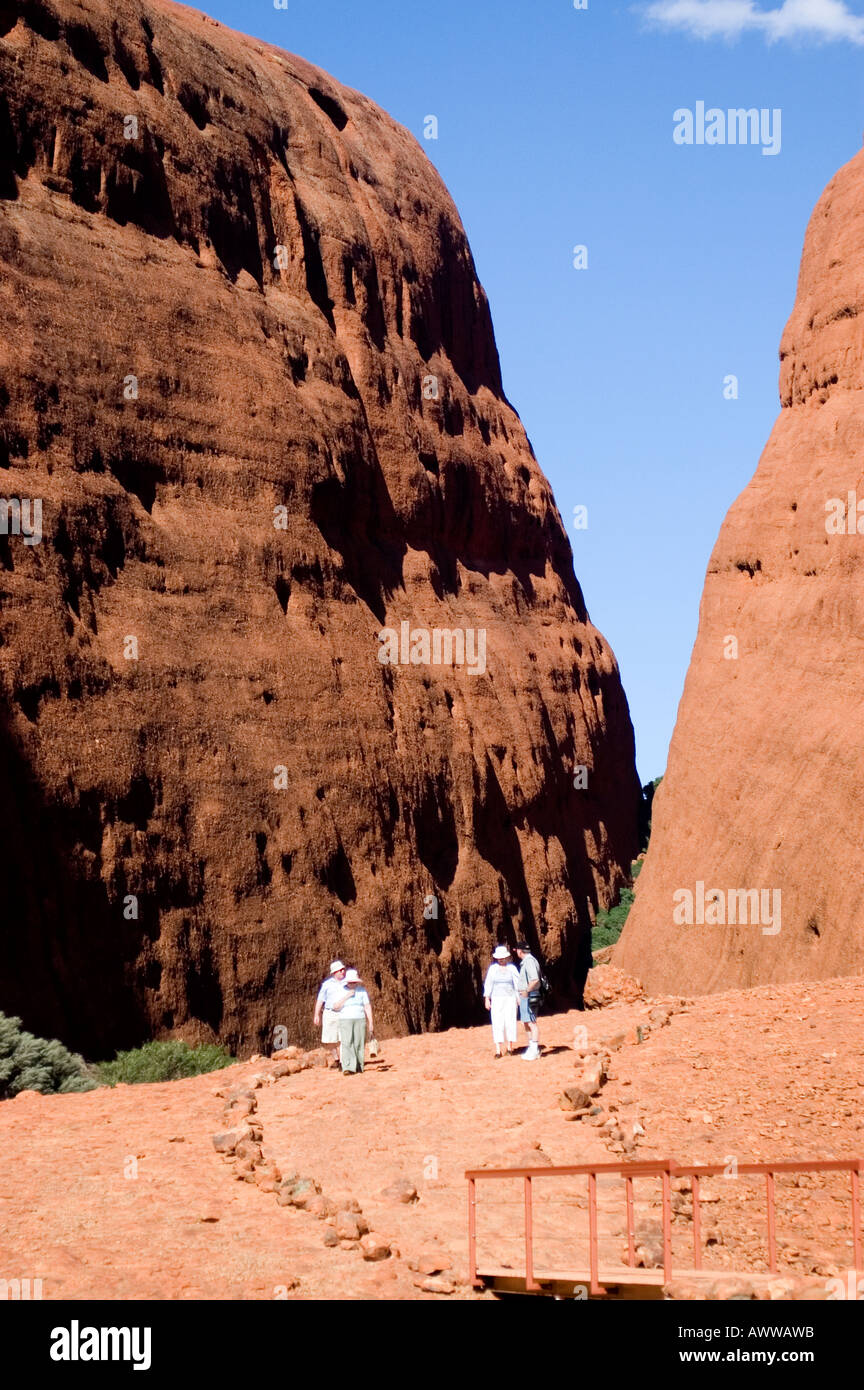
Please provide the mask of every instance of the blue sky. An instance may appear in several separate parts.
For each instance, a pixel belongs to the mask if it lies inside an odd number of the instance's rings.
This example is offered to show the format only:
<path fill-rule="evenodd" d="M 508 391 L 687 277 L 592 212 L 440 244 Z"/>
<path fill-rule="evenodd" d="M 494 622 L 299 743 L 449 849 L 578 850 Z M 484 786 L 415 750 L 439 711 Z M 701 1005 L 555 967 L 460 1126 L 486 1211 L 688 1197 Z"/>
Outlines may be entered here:
<path fill-rule="evenodd" d="M 463 219 L 491 306 L 507 395 L 518 411 L 565 518 L 589 612 L 616 651 L 636 730 L 638 766 L 643 781 L 662 772 L 695 633 L 705 568 L 725 511 L 753 473 L 777 412 L 778 344 L 793 303 L 804 229 L 821 188 L 860 147 L 864 125 L 864 21 L 840 0 L 665 0 L 652 5 L 593 0 L 577 11 L 572 0 L 363 0 L 289 0 L 285 11 L 267 1 L 211 0 L 200 8 L 225 23 L 300 54 L 375 100 L 417 135 L 444 178 Z M 675 144 L 673 113 L 703 101 L 708 108 L 781 109 L 781 151 L 763 156 L 760 146 Z M 570 522 L 575 504 L 588 505 L 588 530 L 575 532 Z M 423 121 L 431 113 L 439 119 L 438 141 L 423 141 Z M 588 269 L 573 269 L 573 246 L 588 246 Z M 726 374 L 738 376 L 738 400 L 723 399 Z"/>

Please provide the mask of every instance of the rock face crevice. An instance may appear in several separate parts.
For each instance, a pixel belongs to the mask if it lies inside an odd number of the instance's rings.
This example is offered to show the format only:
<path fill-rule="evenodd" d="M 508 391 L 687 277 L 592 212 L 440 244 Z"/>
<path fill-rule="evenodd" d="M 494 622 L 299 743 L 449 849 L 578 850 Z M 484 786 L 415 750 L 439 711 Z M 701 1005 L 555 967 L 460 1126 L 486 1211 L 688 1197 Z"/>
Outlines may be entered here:
<path fill-rule="evenodd" d="M 860 152 L 829 182 L 807 229 L 795 305 L 780 346 L 780 414 L 753 479 L 728 512 L 709 563 L 700 611 L 700 624 L 663 781 L 655 798 L 651 844 L 615 963 L 637 975 L 650 991 L 710 992 L 777 981 L 831 978 L 864 970 L 864 909 L 857 883 L 864 818 L 862 752 L 864 741 L 864 534 L 859 534 L 864 494 L 864 157 Z M 672 895 L 700 884 L 723 893 L 723 922 L 675 924 Z M 759 920 L 742 919 L 737 893 L 759 891 Z M 729 924 L 729 892 L 736 893 L 734 924 Z M 779 931 L 773 909 L 775 891 L 780 893 Z M 762 891 L 768 890 L 769 921 L 764 914 Z"/>
<path fill-rule="evenodd" d="M 488 306 L 455 207 L 415 140 L 372 103 L 303 61 L 172 4 L 91 0 L 4 0 L 0 5 L 0 449 L 0 497 L 41 500 L 43 539 L 0 534 L 0 870 L 6 890 L 0 950 L 0 1008 L 92 1055 L 160 1033 L 222 1039 L 241 1051 L 260 1048 L 275 1025 L 308 1036 L 311 988 L 332 955 L 350 957 L 371 980 L 384 1029 L 434 1028 L 475 1018 L 480 971 L 500 931 L 528 933 L 554 964 L 564 990 L 584 971 L 591 914 L 613 898 L 637 845 L 638 790 L 629 717 L 612 651 L 588 620 L 561 520 L 520 423 L 504 396 Z M 412 629 L 486 632 L 484 666 L 381 664 L 379 631 Z M 587 788 L 572 787 L 576 765 L 589 768 Z"/>

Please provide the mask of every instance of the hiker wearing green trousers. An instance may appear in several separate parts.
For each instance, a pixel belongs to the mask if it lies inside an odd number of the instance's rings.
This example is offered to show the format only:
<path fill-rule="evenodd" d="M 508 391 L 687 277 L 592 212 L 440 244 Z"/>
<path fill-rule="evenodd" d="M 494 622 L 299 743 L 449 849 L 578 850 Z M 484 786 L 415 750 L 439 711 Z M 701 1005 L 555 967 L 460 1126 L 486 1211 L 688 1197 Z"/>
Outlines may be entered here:
<path fill-rule="evenodd" d="M 332 1001 L 331 1008 L 339 1017 L 340 1050 L 343 1075 L 355 1074 L 364 1070 L 365 1047 L 367 1028 L 371 1037 L 373 1022 L 370 1000 L 358 972 L 350 968 L 345 975 L 343 993 Z"/>

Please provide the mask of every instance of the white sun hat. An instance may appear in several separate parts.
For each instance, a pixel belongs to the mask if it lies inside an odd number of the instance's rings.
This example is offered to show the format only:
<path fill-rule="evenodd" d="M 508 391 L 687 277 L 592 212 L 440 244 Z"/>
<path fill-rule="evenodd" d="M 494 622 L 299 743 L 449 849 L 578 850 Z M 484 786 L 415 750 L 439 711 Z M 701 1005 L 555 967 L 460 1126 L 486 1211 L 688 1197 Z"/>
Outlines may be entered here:
<path fill-rule="evenodd" d="M 340 960 L 336 960 L 331 964 L 329 973 L 332 975 L 346 968 Z"/>
<path fill-rule="evenodd" d="M 498 945 L 493 953 L 493 958 L 498 960 L 509 959 L 511 954 L 509 949 L 506 946 Z"/>
<path fill-rule="evenodd" d="M 345 982 L 346 984 L 351 983 L 362 983 L 361 977 L 356 969 L 348 969 L 346 973 Z"/>

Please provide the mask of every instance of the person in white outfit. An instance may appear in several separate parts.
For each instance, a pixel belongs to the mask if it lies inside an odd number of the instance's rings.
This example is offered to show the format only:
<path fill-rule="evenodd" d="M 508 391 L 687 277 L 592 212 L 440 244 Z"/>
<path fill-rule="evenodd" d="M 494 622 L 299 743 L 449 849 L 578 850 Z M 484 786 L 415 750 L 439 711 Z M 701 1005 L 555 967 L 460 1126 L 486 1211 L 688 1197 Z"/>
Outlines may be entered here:
<path fill-rule="evenodd" d="M 512 1053 L 517 1034 L 517 1014 L 520 990 L 519 973 L 512 961 L 509 949 L 499 944 L 493 953 L 493 963 L 489 966 L 484 983 L 484 1003 L 490 1013 L 496 1057 L 502 1057 L 505 1044 L 508 1055 Z"/>
<path fill-rule="evenodd" d="M 333 1001 L 344 993 L 344 982 L 346 974 L 346 967 L 340 960 L 336 960 L 331 965 L 329 974 L 320 987 L 316 1001 L 313 1018 L 313 1027 L 322 1026 L 321 1044 L 331 1053 L 331 1065 L 337 1064 L 340 1045 L 339 1016 L 332 1008 Z"/>

